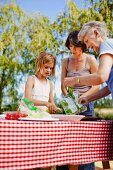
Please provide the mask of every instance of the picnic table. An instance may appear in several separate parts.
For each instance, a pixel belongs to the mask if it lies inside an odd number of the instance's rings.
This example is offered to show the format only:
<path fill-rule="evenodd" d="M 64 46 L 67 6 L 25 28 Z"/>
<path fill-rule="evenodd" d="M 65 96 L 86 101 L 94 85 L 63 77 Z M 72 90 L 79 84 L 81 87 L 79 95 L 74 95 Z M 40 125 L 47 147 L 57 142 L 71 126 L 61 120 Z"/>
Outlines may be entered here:
<path fill-rule="evenodd" d="M 113 121 L 82 121 L 78 122 L 70 121 L 29 121 L 7 120 L 0 119 L 0 170 L 26 170 L 34 168 L 39 168 L 59 165 L 74 164 L 82 164 L 91 162 L 102 161 L 113 160 Z"/>

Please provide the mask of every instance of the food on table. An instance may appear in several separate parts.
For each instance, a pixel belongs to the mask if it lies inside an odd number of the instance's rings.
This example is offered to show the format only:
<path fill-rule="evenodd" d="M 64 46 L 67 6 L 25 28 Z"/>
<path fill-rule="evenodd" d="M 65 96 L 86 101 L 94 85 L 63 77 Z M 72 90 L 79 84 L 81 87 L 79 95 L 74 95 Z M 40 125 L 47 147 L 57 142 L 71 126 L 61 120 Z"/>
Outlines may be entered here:
<path fill-rule="evenodd" d="M 64 112 L 62 108 L 57 107 L 57 109 L 55 113 L 58 114 L 63 114 L 63 112 Z"/>
<path fill-rule="evenodd" d="M 77 108 L 75 104 L 73 99 L 69 97 L 65 97 L 61 102 L 61 104 L 64 110 L 65 114 L 75 114 L 77 112 Z"/>
<path fill-rule="evenodd" d="M 83 104 L 78 103 L 79 95 L 76 94 L 76 96 L 73 92 L 73 88 L 69 87 L 68 95 L 63 97 L 63 99 L 61 101 L 61 105 L 65 113 L 65 114 L 70 115 L 74 115 L 86 110 L 86 106 L 82 105 Z"/>
<path fill-rule="evenodd" d="M 46 119 L 47 118 L 48 119 L 52 119 L 51 113 L 50 115 L 48 112 L 45 111 L 39 110 L 37 111 L 30 111 L 28 112 L 28 116 L 26 117 L 30 118 L 41 119 Z"/>
<path fill-rule="evenodd" d="M 37 111 L 38 109 L 38 107 L 34 106 L 34 104 L 31 100 L 27 98 L 23 98 L 20 103 L 20 104 L 19 108 L 22 109 L 24 109 L 20 107 L 25 107 L 27 109 Z"/>
<path fill-rule="evenodd" d="M 7 112 L 5 116 L 5 119 L 10 120 L 17 120 L 21 117 L 27 117 L 29 115 L 26 113 L 20 113 L 19 111 L 15 112 L 17 111 L 13 112 Z"/>
<path fill-rule="evenodd" d="M 46 119 L 50 118 L 48 119 L 53 119 L 51 115 L 52 114 L 47 113 L 49 112 L 45 110 L 45 107 L 40 107 L 42 106 L 37 107 L 39 106 L 34 106 L 34 103 L 30 100 L 26 98 L 25 98 L 21 100 L 19 107 L 20 112 L 23 113 L 24 113 L 24 112 L 28 114 L 27 118 L 28 116 L 28 118 L 43 119 L 48 118 Z"/>

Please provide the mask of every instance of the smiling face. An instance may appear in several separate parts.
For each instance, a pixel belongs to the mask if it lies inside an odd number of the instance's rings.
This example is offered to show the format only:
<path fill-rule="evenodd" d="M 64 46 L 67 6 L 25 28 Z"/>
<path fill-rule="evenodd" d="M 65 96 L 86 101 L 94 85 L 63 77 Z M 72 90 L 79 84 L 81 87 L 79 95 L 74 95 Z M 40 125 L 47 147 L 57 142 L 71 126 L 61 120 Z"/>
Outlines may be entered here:
<path fill-rule="evenodd" d="M 102 40 L 98 32 L 93 32 L 92 30 L 92 34 L 88 34 L 88 33 L 84 36 L 83 40 L 87 47 L 87 48 L 91 48 L 92 49 L 96 52 L 100 51 L 99 50 L 100 44 Z"/>

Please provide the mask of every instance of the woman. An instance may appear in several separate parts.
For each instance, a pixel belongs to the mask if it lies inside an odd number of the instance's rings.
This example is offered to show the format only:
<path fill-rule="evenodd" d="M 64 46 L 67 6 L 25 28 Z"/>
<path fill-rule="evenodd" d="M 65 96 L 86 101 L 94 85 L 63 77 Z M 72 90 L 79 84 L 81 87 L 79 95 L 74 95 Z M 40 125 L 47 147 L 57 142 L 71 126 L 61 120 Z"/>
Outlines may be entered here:
<path fill-rule="evenodd" d="M 78 31 L 72 31 L 67 38 L 65 45 L 70 50 L 71 54 L 71 56 L 63 60 L 62 65 L 62 73 L 61 88 L 64 95 L 67 95 L 68 92 L 67 89 L 64 84 L 64 79 L 67 77 L 72 77 L 90 75 L 91 73 L 95 73 L 98 69 L 98 65 L 96 59 L 84 53 L 86 50 L 86 45 L 78 40 Z M 92 86 L 80 85 L 77 85 L 73 86 L 75 96 L 77 94 L 78 94 L 83 97 L 85 97 L 94 93 L 99 90 L 99 86 Z M 80 114 L 89 116 L 93 116 L 95 114 L 94 111 L 93 103 L 92 102 L 87 104 L 87 109 L 85 112 L 81 112 Z M 79 169 L 82 170 L 86 170 L 84 169 L 90 170 L 94 169 L 94 164 L 92 163 L 84 165 L 80 165 Z M 75 167 L 71 165 L 70 164 L 69 169 L 73 169 L 75 170 Z"/>
<path fill-rule="evenodd" d="M 79 40 L 83 41 L 86 44 L 87 48 L 92 48 L 94 51 L 99 53 L 99 60 L 100 62 L 99 67 L 97 72 L 89 75 L 87 76 L 80 76 L 69 78 L 65 78 L 64 82 L 65 86 L 81 85 L 97 85 L 101 84 L 105 82 L 107 83 L 107 86 L 100 90 L 96 93 L 92 95 L 88 95 L 88 97 L 85 96 L 85 98 L 81 96 L 80 102 L 83 103 L 87 103 L 90 101 L 104 97 L 110 94 L 111 93 L 113 100 L 113 39 L 108 38 L 108 31 L 104 22 L 94 21 L 84 24 L 81 30 L 78 35 Z"/>

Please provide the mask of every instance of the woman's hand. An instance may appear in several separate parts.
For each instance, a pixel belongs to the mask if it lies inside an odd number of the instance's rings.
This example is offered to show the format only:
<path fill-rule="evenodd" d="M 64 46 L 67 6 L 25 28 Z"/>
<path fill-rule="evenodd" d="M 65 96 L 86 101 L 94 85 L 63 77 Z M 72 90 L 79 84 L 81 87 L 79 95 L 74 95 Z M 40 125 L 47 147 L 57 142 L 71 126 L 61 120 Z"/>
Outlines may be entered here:
<path fill-rule="evenodd" d="M 88 104 L 89 102 L 87 97 L 81 97 L 81 95 L 78 102 L 81 104 Z"/>
<path fill-rule="evenodd" d="M 71 87 L 75 85 L 77 83 L 75 82 L 76 78 L 74 77 L 66 77 L 68 78 L 64 78 L 64 83 L 65 87 L 67 87 L 71 86 Z"/>

